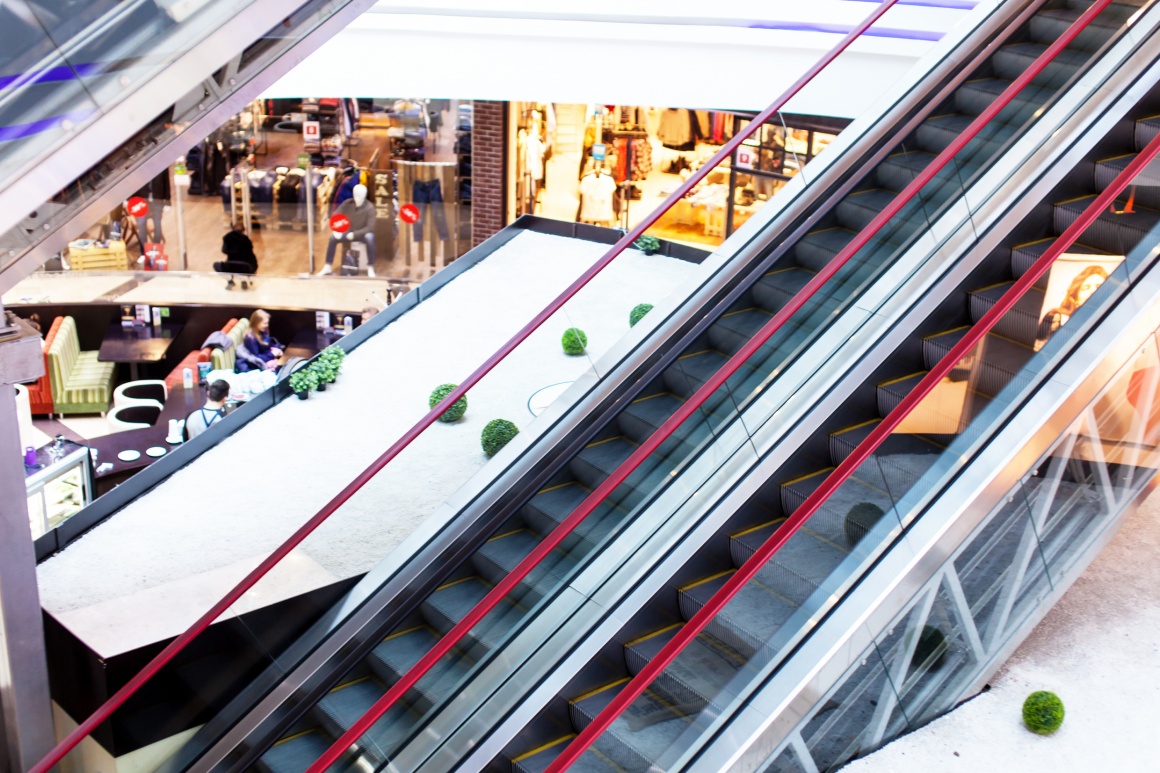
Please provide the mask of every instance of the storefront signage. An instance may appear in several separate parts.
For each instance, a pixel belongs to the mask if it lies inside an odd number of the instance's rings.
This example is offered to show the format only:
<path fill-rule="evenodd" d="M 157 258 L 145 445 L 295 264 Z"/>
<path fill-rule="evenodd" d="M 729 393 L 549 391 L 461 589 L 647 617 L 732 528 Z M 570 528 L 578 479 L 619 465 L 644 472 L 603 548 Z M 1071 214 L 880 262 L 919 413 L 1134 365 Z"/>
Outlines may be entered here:
<path fill-rule="evenodd" d="M 127 207 L 128 211 L 131 216 L 136 218 L 145 217 L 149 211 L 149 206 L 147 201 L 141 197 L 135 196 L 127 200 Z"/>
<path fill-rule="evenodd" d="M 311 159 L 310 153 L 298 153 L 296 161 L 298 169 L 305 169 L 309 166 Z"/>
<path fill-rule="evenodd" d="M 418 207 L 411 203 L 407 203 L 400 207 L 400 219 L 407 224 L 412 224 L 417 223 L 420 217 L 420 213 Z"/>
<path fill-rule="evenodd" d="M 336 214 L 332 215 L 329 221 L 331 230 L 337 233 L 345 233 L 350 229 L 351 223 L 349 218 L 345 215 L 337 212 Z"/>
<path fill-rule="evenodd" d="M 305 142 L 316 142 L 320 141 L 320 122 L 316 121 L 303 121 L 303 137 Z"/>
<path fill-rule="evenodd" d="M 603 161 L 606 157 L 606 145 L 601 143 L 593 144 L 591 153 L 592 157 L 595 161 Z"/>
<path fill-rule="evenodd" d="M 737 168 L 748 169 L 753 169 L 756 162 L 756 149 L 742 145 L 736 152 L 737 164 Z"/>

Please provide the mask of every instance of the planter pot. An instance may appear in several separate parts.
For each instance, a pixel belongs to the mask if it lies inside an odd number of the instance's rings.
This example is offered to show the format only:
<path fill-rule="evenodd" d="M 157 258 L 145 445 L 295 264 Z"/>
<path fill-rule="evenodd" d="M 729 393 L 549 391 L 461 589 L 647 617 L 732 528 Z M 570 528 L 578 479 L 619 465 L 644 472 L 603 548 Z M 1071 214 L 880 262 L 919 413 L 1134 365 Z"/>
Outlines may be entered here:
<path fill-rule="evenodd" d="M 301 400 L 305 400 L 309 398 L 309 393 L 308 389 L 300 392 L 295 392 L 296 396 Z"/>
<path fill-rule="evenodd" d="M 325 382 L 319 383 L 317 387 L 317 391 L 322 392 L 326 391 L 327 385 L 326 381 Z"/>

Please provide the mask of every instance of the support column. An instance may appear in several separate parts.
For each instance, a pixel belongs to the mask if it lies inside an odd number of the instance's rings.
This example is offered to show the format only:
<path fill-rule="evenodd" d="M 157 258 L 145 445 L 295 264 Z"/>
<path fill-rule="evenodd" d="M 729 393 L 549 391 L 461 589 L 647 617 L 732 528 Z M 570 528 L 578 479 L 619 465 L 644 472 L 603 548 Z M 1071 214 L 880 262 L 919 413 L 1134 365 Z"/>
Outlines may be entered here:
<path fill-rule="evenodd" d="M 472 153 L 472 245 L 477 246 L 505 226 L 505 166 L 506 136 L 505 125 L 507 110 L 507 102 L 475 100 L 473 110 Z"/>
<path fill-rule="evenodd" d="M 44 372 L 39 336 L 26 336 L 0 344 L 0 503 L 0 600 L 0 767 L 0 771 L 19 773 L 28 769 L 51 749 L 54 740 L 51 713 L 41 607 L 38 592 L 35 558 L 28 515 L 24 473 L 13 383 L 34 379 Z"/>

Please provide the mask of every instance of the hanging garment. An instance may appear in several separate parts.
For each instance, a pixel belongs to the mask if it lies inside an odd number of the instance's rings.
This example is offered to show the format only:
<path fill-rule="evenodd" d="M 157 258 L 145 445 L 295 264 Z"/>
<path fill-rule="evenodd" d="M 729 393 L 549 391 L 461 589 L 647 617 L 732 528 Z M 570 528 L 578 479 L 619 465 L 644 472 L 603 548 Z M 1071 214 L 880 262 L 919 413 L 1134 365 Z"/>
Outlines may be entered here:
<path fill-rule="evenodd" d="M 617 190 L 617 184 L 610 174 L 593 174 L 581 180 L 579 188 L 581 199 L 580 220 L 588 222 L 609 222 L 615 220 L 613 205 L 614 196 Z"/>
<path fill-rule="evenodd" d="M 412 188 L 412 202 L 418 206 L 420 211 L 420 219 L 413 224 L 413 234 L 416 241 L 422 241 L 423 219 L 429 211 L 434 218 L 437 231 L 441 240 L 446 241 L 449 235 L 440 181 L 435 179 L 428 181 L 414 181 Z"/>
<path fill-rule="evenodd" d="M 546 147 L 541 138 L 533 133 L 528 133 L 521 141 L 522 146 L 523 172 L 529 174 L 534 181 L 541 181 L 544 177 L 544 164 Z"/>
<path fill-rule="evenodd" d="M 694 150 L 696 143 L 696 136 L 693 129 L 694 121 L 689 110 L 669 108 L 662 113 L 658 130 L 658 136 L 665 147 L 677 150 Z"/>

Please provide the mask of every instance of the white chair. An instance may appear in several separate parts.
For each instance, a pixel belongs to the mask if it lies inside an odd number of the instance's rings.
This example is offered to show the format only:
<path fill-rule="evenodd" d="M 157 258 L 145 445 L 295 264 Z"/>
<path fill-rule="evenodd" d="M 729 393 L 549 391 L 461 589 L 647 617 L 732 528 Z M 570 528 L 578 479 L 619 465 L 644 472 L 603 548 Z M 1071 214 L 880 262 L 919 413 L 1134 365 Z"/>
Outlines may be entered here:
<path fill-rule="evenodd" d="M 139 380 L 125 383 L 117 387 L 113 394 L 113 404 L 115 408 L 131 405 L 155 405 L 161 409 L 168 396 L 167 384 L 162 380 Z"/>
<path fill-rule="evenodd" d="M 114 408 L 106 417 L 112 433 L 130 430 L 146 428 L 153 426 L 161 414 L 161 404 L 152 403 L 150 404 L 133 404 Z"/>

